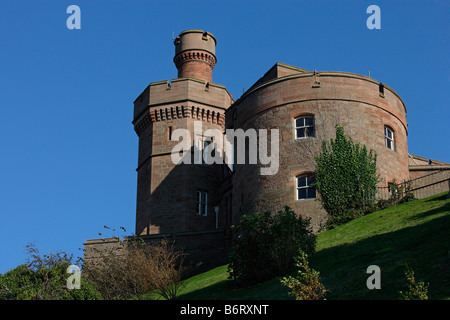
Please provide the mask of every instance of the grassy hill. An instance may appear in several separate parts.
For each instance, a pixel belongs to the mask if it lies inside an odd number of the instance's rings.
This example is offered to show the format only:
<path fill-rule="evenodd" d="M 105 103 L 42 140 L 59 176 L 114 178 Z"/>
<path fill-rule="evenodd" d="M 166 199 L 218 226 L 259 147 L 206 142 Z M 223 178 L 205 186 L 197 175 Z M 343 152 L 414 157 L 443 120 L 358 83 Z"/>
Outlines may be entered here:
<path fill-rule="evenodd" d="M 317 240 L 317 252 L 312 258 L 311 267 L 319 271 L 323 282 L 329 292 L 328 299 L 398 299 L 398 290 L 403 290 L 406 283 L 404 268 L 406 262 L 414 270 L 416 279 L 429 283 L 429 299 L 450 299 L 450 199 L 447 199 L 447 193 L 424 199 L 417 200 L 372 213 L 332 230 L 319 234 Z M 227 279 L 227 266 L 221 266 L 188 279 L 185 287 L 178 299 L 293 299 L 288 293 L 289 289 L 280 285 L 280 277 L 269 281 L 245 288 L 236 287 L 232 281 Z M 366 286 L 367 278 L 371 275 L 366 272 L 368 265 L 378 265 L 381 270 L 381 290 L 369 290 Z"/>

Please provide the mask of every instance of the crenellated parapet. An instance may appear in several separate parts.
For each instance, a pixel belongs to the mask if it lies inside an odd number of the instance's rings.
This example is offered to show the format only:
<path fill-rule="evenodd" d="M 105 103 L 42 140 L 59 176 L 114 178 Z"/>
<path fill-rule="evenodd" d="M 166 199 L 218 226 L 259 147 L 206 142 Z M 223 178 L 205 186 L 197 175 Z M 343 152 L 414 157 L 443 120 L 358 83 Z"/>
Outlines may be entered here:
<path fill-rule="evenodd" d="M 139 136 L 152 122 L 156 122 L 189 117 L 195 119 L 213 123 L 223 125 L 225 120 L 225 111 L 233 102 L 233 98 L 224 86 L 197 79 L 189 78 L 182 78 L 178 79 L 173 79 L 171 83 L 166 80 L 151 83 L 139 96 L 134 102 L 134 118 L 133 123 L 135 131 Z"/>

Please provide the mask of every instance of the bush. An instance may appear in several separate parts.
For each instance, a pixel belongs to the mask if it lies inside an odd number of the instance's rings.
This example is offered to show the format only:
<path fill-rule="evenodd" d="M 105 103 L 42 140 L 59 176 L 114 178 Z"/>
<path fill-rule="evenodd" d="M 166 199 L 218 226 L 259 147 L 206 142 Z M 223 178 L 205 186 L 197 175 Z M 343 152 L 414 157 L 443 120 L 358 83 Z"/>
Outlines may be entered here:
<path fill-rule="evenodd" d="M 322 150 L 319 156 L 316 157 L 315 186 L 320 196 L 318 197 L 328 214 L 327 228 L 333 228 L 349 221 L 364 214 L 374 206 L 378 180 L 376 169 L 376 162 L 377 156 L 373 150 L 368 151 L 365 145 L 361 145 L 353 142 L 351 138 L 346 136 L 344 132 L 344 128 L 340 126 L 336 126 L 336 140 L 331 139 L 329 143 L 324 140 L 322 146 Z"/>
<path fill-rule="evenodd" d="M 237 234 L 230 257 L 230 263 L 228 267 L 229 278 L 236 280 L 242 284 L 249 284 L 266 280 L 292 272 L 295 268 L 295 258 L 299 249 L 310 255 L 314 253 L 315 249 L 315 237 L 310 228 L 310 218 L 304 218 L 295 214 L 289 207 L 285 207 L 284 211 L 280 211 L 273 215 L 269 212 L 249 214 L 241 217 L 240 223 L 236 230 Z"/>
<path fill-rule="evenodd" d="M 0 300 L 96 300 L 102 298 L 89 281 L 80 276 L 80 289 L 74 289 L 70 290 L 67 286 L 67 279 L 71 276 L 67 271 L 68 267 L 73 264 L 73 258 L 62 252 L 41 256 L 38 250 L 32 245 L 28 245 L 28 253 L 31 257 L 29 264 L 23 264 L 15 268 L 0 276 Z"/>
<path fill-rule="evenodd" d="M 392 203 L 393 205 L 400 204 L 402 203 L 411 201 L 416 199 L 413 193 L 412 192 L 412 185 L 411 181 L 407 181 L 403 183 L 397 183 L 395 178 L 390 186 L 390 199 L 389 199 Z"/>
<path fill-rule="evenodd" d="M 320 276 L 319 272 L 309 267 L 308 256 L 304 252 L 300 251 L 298 256 L 296 265 L 299 268 L 297 272 L 297 277 L 285 277 L 280 281 L 283 285 L 288 287 L 292 290 L 289 294 L 294 296 L 298 300 L 321 300 L 325 299 L 327 291 L 323 285 L 320 280 Z"/>
<path fill-rule="evenodd" d="M 185 270 L 183 265 L 184 255 L 181 251 L 177 251 L 165 241 L 151 244 L 146 243 L 138 238 L 129 237 L 121 251 L 122 252 L 112 251 L 100 252 L 101 261 L 85 263 L 84 270 L 87 277 L 101 294 L 104 299 L 111 300 L 136 298 L 141 299 L 144 294 L 151 292 L 168 300 L 175 299 L 183 284 L 183 278 Z"/>

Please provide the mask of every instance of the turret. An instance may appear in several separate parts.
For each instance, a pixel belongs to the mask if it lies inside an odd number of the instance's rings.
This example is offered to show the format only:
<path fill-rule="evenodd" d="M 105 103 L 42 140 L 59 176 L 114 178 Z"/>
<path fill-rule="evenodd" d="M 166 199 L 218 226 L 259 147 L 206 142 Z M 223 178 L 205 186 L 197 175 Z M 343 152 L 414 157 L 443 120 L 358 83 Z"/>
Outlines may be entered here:
<path fill-rule="evenodd" d="M 217 61 L 215 54 L 215 48 L 217 41 L 211 33 L 193 29 L 184 31 L 174 40 L 175 48 L 175 53 L 174 62 L 178 70 L 178 78 L 193 78 L 203 80 L 207 82 L 212 82 L 212 71 Z"/>

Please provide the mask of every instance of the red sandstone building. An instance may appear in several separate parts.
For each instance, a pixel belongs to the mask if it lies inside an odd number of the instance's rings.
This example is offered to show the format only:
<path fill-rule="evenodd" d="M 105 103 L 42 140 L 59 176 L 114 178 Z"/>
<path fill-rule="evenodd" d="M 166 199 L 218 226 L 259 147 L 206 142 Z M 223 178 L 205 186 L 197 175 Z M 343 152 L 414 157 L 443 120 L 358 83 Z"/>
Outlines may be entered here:
<path fill-rule="evenodd" d="M 315 166 L 314 157 L 319 153 L 323 139 L 334 138 L 336 124 L 342 125 L 354 141 L 362 143 L 377 153 L 377 167 L 384 186 L 395 181 L 399 182 L 420 177 L 430 177 L 428 182 L 418 181 L 416 195 L 421 191 L 420 197 L 449 190 L 449 164 L 410 155 L 407 144 L 408 129 L 405 104 L 395 91 L 386 85 L 366 76 L 342 72 L 314 72 L 280 63 L 276 64 L 236 101 L 223 85 L 214 84 L 212 74 L 216 62 L 215 49 L 217 41 L 211 33 L 200 30 L 186 30 L 175 39 L 175 53 L 174 62 L 178 70 L 178 79 L 153 82 L 135 99 L 133 125 L 139 139 L 137 179 L 136 234 L 147 240 L 158 240 L 165 237 L 173 240 L 196 260 L 211 265 L 224 262 L 226 249 L 231 235 L 230 228 L 237 223 L 241 214 L 256 210 L 278 211 L 287 205 L 303 216 L 311 217 L 312 229 L 319 231 L 327 216 L 318 201 L 312 184 Z M 171 159 L 174 147 L 178 142 L 171 138 L 176 129 L 186 129 L 192 133 L 191 153 L 196 152 L 212 141 L 210 137 L 195 133 L 194 124 L 200 120 L 203 130 L 217 129 L 224 133 L 226 129 L 278 129 L 279 165 L 277 173 L 272 175 L 261 175 L 262 164 L 175 164 Z M 85 257 L 89 258 L 90 249 L 100 245 L 117 243 L 118 239 L 87 240 Z"/>

